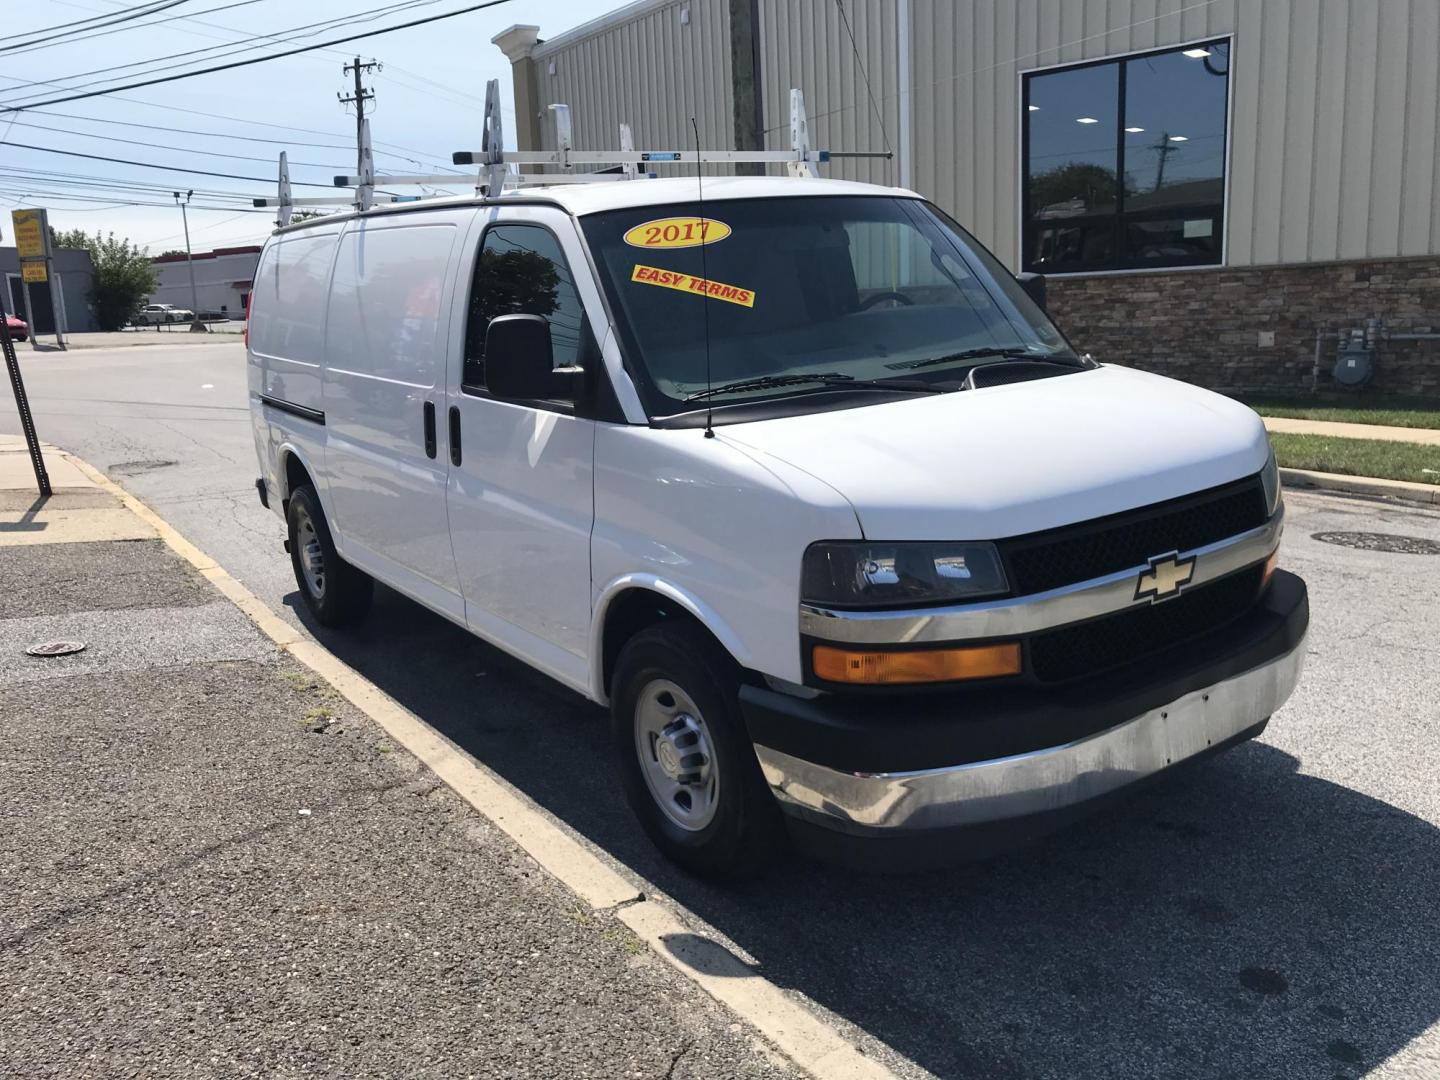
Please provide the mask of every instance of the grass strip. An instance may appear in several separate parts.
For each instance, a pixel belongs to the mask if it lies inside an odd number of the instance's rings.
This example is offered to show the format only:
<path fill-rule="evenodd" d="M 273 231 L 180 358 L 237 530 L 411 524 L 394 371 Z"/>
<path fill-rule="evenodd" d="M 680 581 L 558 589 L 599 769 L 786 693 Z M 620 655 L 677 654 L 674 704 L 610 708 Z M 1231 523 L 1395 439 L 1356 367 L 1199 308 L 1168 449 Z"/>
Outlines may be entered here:
<path fill-rule="evenodd" d="M 1440 448 L 1413 443 L 1300 434 L 1271 433 L 1270 437 L 1280 467 L 1416 482 L 1434 485 L 1440 484 Z"/>
<path fill-rule="evenodd" d="M 1247 395 L 1241 399 L 1262 416 L 1373 425 L 1432 429 L 1440 429 L 1440 400 L 1384 395 L 1364 395 L 1350 399 L 1328 400 L 1302 395 Z"/>

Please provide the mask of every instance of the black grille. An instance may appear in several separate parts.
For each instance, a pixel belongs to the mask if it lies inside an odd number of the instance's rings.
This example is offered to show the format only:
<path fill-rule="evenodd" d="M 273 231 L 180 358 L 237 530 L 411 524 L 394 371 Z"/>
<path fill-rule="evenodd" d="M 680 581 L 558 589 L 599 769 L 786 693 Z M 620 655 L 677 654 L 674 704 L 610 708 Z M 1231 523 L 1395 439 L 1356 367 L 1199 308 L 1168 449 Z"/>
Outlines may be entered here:
<path fill-rule="evenodd" d="M 1019 596 L 1040 592 L 1142 565 L 1152 557 L 1174 551 L 1185 552 L 1258 527 L 1267 519 L 1261 485 L 1258 477 L 1192 496 L 1064 528 L 1005 541 L 1001 545 L 1012 587 Z"/>
<path fill-rule="evenodd" d="M 1258 597 L 1263 577 L 1263 566 L 1257 566 L 1184 593 L 1180 597 L 1082 623 L 1036 634 L 1030 641 L 1031 668 L 1036 678 L 1045 683 L 1061 682 L 1101 672 L 1218 629 L 1247 613 Z"/>

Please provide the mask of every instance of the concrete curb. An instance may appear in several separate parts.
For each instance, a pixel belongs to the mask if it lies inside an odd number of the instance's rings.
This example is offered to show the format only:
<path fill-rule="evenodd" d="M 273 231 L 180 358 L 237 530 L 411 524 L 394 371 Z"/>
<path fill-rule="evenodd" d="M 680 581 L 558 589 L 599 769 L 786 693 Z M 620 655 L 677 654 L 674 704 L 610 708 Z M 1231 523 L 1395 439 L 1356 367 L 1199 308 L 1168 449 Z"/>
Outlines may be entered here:
<path fill-rule="evenodd" d="M 1411 482 L 1337 474 L 1290 468 L 1279 468 L 1282 486 L 1396 499 L 1428 505 L 1440 505 L 1440 485 L 1429 485 Z"/>
<path fill-rule="evenodd" d="M 837 1029 L 761 975 L 727 947 L 690 929 L 674 911 L 650 900 L 521 793 L 451 743 L 358 672 L 278 618 L 267 605 L 141 501 L 77 456 L 63 455 L 99 487 L 115 496 L 253 621 L 266 638 L 328 683 L 546 870 L 594 910 L 612 912 L 658 956 L 750 1025 L 800 1069 L 821 1080 L 893 1080 L 895 1074 L 859 1049 Z"/>

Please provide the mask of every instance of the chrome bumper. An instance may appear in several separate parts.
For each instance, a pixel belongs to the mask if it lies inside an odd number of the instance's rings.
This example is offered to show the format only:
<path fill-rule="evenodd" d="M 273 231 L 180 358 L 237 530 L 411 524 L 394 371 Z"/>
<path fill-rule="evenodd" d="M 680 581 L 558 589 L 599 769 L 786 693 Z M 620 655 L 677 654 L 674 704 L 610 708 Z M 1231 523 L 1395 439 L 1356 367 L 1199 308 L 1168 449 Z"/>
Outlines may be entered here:
<path fill-rule="evenodd" d="M 986 824 L 1062 810 L 1112 792 L 1201 753 L 1257 725 L 1284 704 L 1298 681 L 1306 651 L 1305 638 L 1292 651 L 1262 666 L 1190 694 L 1083 740 L 1024 754 L 952 767 L 882 774 L 860 774 L 837 771 L 757 744 L 755 750 L 765 777 L 784 811 L 842 832 L 873 835 L 880 830 L 925 830 Z"/>

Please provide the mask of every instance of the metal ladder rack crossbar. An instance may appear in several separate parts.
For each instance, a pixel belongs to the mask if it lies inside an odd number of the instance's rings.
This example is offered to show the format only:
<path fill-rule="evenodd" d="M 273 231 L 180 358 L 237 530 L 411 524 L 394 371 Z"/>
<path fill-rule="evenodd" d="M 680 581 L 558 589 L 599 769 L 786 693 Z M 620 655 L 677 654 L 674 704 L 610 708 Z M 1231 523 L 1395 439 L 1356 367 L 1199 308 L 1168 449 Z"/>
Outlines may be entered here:
<path fill-rule="evenodd" d="M 643 166 L 755 163 L 786 165 L 789 176 L 817 178 L 816 166 L 832 160 L 830 151 L 811 149 L 803 93 L 798 87 L 790 91 L 791 148 L 787 150 L 636 150 L 630 125 L 620 124 L 620 148 L 612 150 L 574 150 L 569 105 L 552 104 L 558 148 L 553 150 L 504 151 L 498 80 L 488 81 L 480 150 L 454 152 L 453 164 L 480 167 L 473 183 L 477 197 L 530 186 L 604 182 L 657 177 Z M 335 187 L 354 189 L 348 196 L 294 198 L 291 193 L 286 154 L 281 152 L 277 198 L 253 199 L 255 207 L 279 207 L 279 225 L 289 225 L 294 207 L 351 205 L 367 211 L 377 202 L 413 201 L 440 196 L 399 197 L 374 195 L 376 186 L 453 186 L 468 179 L 464 174 L 375 174 L 368 119 L 361 125 L 360 174 L 334 176 Z M 510 172 L 510 165 L 548 165 L 562 170 L 555 172 Z M 602 172 L 575 172 L 575 166 L 619 166 Z"/>

